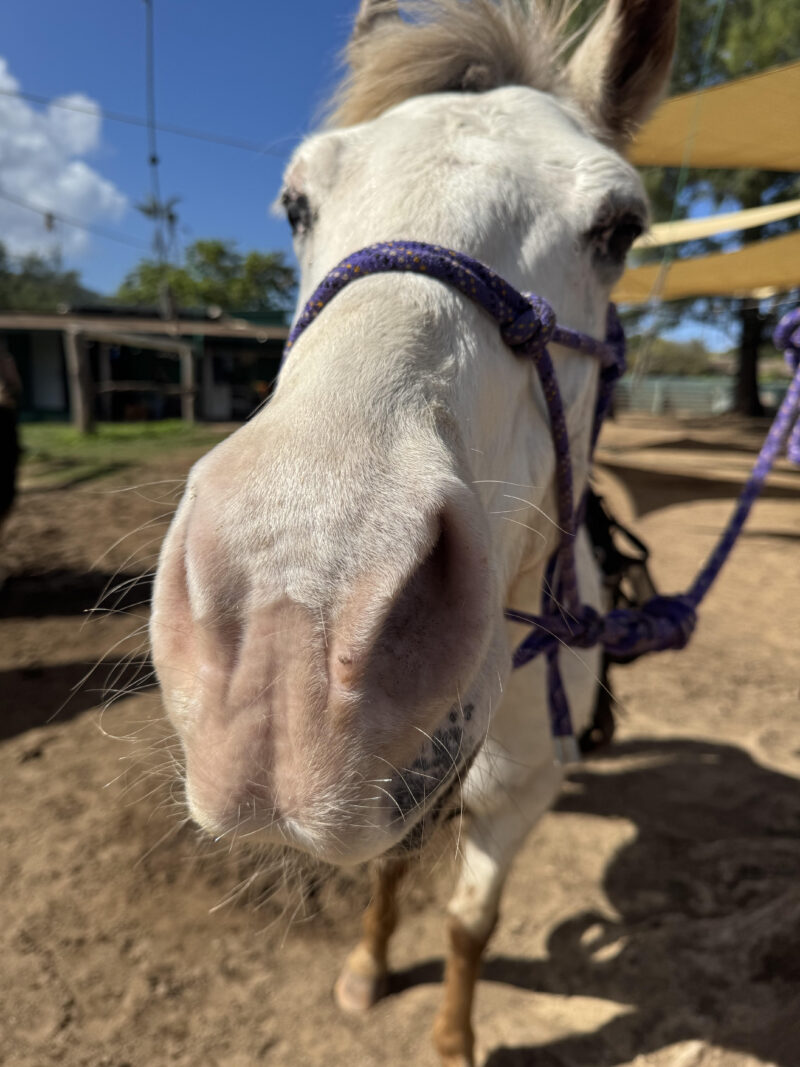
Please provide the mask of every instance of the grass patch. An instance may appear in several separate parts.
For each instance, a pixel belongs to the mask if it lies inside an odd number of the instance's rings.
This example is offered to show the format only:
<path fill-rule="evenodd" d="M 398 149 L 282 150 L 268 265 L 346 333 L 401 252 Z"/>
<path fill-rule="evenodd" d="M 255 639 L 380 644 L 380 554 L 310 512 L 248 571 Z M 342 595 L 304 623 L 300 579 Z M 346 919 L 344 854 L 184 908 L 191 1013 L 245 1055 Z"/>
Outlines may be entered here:
<path fill-rule="evenodd" d="M 61 488 L 102 477 L 135 465 L 166 451 L 210 447 L 226 436 L 229 431 L 204 425 L 192 425 L 176 419 L 136 423 L 100 423 L 93 434 L 81 435 L 71 425 L 56 423 L 25 423 L 21 425 L 22 465 L 20 473 L 23 486 L 40 489 Z"/>

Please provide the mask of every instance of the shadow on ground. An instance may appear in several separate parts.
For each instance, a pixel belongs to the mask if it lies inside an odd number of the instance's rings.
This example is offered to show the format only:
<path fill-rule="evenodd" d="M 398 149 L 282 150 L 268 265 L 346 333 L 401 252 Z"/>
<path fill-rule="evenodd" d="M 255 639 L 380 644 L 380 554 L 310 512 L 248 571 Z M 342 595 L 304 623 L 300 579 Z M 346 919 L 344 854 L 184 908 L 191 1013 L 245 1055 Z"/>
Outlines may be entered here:
<path fill-rule="evenodd" d="M 58 458 L 49 457 L 43 463 L 33 460 L 23 468 L 22 493 L 48 493 L 70 489 L 124 470 L 132 466 L 131 461 L 96 462 L 78 459 Z"/>
<path fill-rule="evenodd" d="M 156 685 L 151 662 L 142 656 L 119 659 L 11 669 L 0 672 L 0 693 L 2 697 L 3 713 L 0 717 L 0 742 L 37 727 L 62 724 L 90 708 L 112 704 L 123 697 L 151 689 Z"/>
<path fill-rule="evenodd" d="M 738 747 L 682 740 L 620 743 L 606 756 L 574 773 L 556 811 L 623 818 L 636 825 L 636 837 L 613 857 L 605 873 L 604 889 L 620 920 L 588 911 L 575 914 L 551 931 L 546 958 L 488 957 L 481 978 L 532 992 L 603 998 L 631 1008 L 595 1033 L 569 1036 L 545 1045 L 495 1048 L 484 1067 L 610 1067 L 691 1039 L 746 1053 L 779 1067 L 796 1067 L 800 1060 L 800 893 L 800 781 L 760 766 Z M 441 981 L 442 961 L 430 960 L 392 976 L 391 995 L 418 984 Z"/>
<path fill-rule="evenodd" d="M 666 508 L 696 501 L 737 500 L 744 483 L 744 477 L 740 482 L 734 479 L 728 480 L 690 475 L 667 470 L 641 469 L 605 457 L 597 463 L 600 468 L 605 469 L 617 479 L 629 495 L 635 514 L 640 516 Z M 782 499 L 797 500 L 800 487 L 799 480 L 797 486 L 766 484 L 759 495 L 763 499 Z"/>
<path fill-rule="evenodd" d="M 694 453 L 711 452 L 717 454 L 742 453 L 752 455 L 754 459 L 758 452 L 761 445 L 753 440 L 735 442 L 728 437 L 722 442 L 686 436 L 678 439 L 662 439 L 637 443 L 636 447 L 637 451 L 685 451 Z M 768 429 L 764 429 L 764 437 Z"/>
<path fill-rule="evenodd" d="M 35 574 L 11 576 L 0 589 L 0 618 L 36 618 L 50 616 L 81 615 L 96 608 L 101 611 L 122 610 L 149 604 L 152 592 L 152 579 L 149 575 L 121 572 L 108 573 L 94 570 L 84 571 L 60 569 Z"/>
<path fill-rule="evenodd" d="M 739 537 L 750 538 L 770 538 L 789 541 L 800 541 L 800 531 L 795 532 L 784 530 L 773 530 L 755 529 L 749 530 L 745 529 L 740 533 Z"/>

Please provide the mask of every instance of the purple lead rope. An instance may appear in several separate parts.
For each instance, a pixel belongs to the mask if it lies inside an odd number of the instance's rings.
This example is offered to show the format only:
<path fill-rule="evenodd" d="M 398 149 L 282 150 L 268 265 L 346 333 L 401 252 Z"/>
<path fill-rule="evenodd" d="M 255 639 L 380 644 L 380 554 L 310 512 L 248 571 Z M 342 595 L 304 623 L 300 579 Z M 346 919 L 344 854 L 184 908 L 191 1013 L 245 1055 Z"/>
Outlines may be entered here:
<path fill-rule="evenodd" d="M 782 317 L 773 337 L 793 371 L 793 378 L 725 531 L 687 593 L 655 597 L 639 608 L 618 609 L 602 614 L 580 600 L 573 543 L 583 518 L 584 502 L 575 507 L 570 449 L 564 408 L 548 346 L 552 342 L 596 358 L 601 367 L 590 449 L 591 458 L 616 382 L 625 369 L 625 337 L 613 304 L 609 306 L 606 340 L 601 341 L 558 325 L 552 307 L 537 294 L 520 292 L 484 264 L 464 254 L 421 242 L 401 241 L 373 245 L 351 254 L 327 275 L 308 302 L 287 339 L 284 359 L 299 337 L 340 290 L 355 280 L 380 273 L 407 272 L 425 275 L 455 287 L 497 321 L 503 340 L 513 351 L 531 359 L 537 371 L 546 402 L 556 458 L 557 510 L 561 539 L 546 568 L 541 615 L 507 610 L 506 618 L 532 627 L 513 655 L 513 668 L 520 668 L 542 653 L 546 656 L 550 721 L 558 755 L 565 760 L 577 758 L 570 711 L 558 663 L 559 646 L 586 648 L 602 645 L 609 653 L 629 659 L 651 652 L 685 647 L 696 627 L 698 606 L 721 570 L 784 443 L 790 460 L 800 464 L 800 308 Z"/>

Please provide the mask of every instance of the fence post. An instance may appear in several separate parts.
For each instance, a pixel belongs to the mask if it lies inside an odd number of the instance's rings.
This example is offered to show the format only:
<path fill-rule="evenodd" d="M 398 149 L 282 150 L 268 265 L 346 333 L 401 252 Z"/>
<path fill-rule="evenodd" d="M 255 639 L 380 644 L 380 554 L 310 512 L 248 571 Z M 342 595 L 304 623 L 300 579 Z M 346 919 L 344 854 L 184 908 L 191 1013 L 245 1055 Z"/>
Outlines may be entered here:
<path fill-rule="evenodd" d="M 93 391 L 88 356 L 84 338 L 76 329 L 66 329 L 63 334 L 69 386 L 71 415 L 73 423 L 79 432 L 86 434 L 94 432 Z"/>
<path fill-rule="evenodd" d="M 192 423 L 195 421 L 195 370 L 193 350 L 191 345 L 183 345 L 180 351 L 180 374 L 182 391 L 181 396 L 181 414 L 184 421 Z"/>
<path fill-rule="evenodd" d="M 104 421 L 111 421 L 112 417 L 113 399 L 112 391 L 107 387 L 111 385 L 113 378 L 109 344 L 105 342 L 98 342 L 98 385 L 100 392 L 99 401 L 101 417 Z"/>

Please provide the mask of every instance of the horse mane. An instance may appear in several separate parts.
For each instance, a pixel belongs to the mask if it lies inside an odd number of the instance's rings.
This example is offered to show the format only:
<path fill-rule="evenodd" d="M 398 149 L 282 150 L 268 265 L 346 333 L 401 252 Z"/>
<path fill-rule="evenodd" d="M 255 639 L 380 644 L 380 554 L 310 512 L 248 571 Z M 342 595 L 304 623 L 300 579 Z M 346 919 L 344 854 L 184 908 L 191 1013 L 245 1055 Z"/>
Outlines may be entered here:
<path fill-rule="evenodd" d="M 566 25 L 575 4 L 557 1 L 546 6 L 536 0 L 404 0 L 402 16 L 380 19 L 367 35 L 354 37 L 345 53 L 350 68 L 334 97 L 328 121 L 331 126 L 348 126 L 373 119 L 393 106 L 418 95 L 448 91 L 483 91 L 505 85 L 523 85 L 551 93 L 562 87 L 561 58 L 574 39 L 567 34 Z"/>

